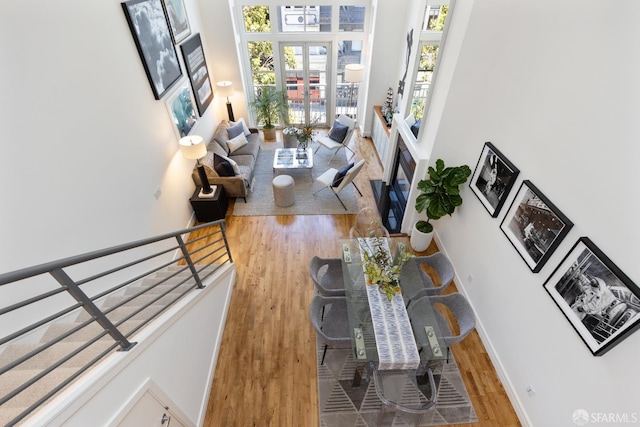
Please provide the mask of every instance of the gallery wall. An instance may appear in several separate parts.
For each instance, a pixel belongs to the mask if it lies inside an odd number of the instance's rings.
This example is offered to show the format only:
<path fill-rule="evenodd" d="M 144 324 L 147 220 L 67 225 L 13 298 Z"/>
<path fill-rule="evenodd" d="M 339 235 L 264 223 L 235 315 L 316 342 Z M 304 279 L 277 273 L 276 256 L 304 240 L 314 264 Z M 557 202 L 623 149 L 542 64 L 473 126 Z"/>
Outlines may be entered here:
<path fill-rule="evenodd" d="M 188 201 L 195 187 L 190 175 L 195 161 L 184 159 L 178 150 L 178 140 L 165 101 L 155 99 L 119 1 L 95 2 L 72 0 L 61 2 L 31 0 L 5 4 L 0 19 L 0 47 L 3 54 L 0 76 L 3 82 L 0 100 L 0 126 L 2 130 L 2 153 L 0 160 L 0 265 L 1 273 L 186 228 L 190 223 L 193 213 Z M 208 140 L 224 107 L 216 97 L 192 131 Z M 192 34 L 203 31 L 195 0 L 185 0 Z M 35 291 L 24 287 L 3 291 L 3 302 L 13 302 Z M 159 189 L 161 194 L 157 200 L 154 193 Z"/>
<path fill-rule="evenodd" d="M 464 204 L 454 214 L 435 223 L 440 243 L 455 263 L 459 286 L 469 297 L 476 312 L 483 338 L 501 373 L 506 374 L 506 385 L 531 426 L 571 426 L 574 411 L 582 408 L 593 417 L 601 413 L 617 415 L 619 424 L 638 416 L 636 389 L 640 376 L 633 368 L 640 350 L 640 331 L 633 334 L 601 357 L 594 357 L 542 286 L 579 237 L 587 236 L 634 281 L 640 284 L 640 266 L 637 261 L 637 243 L 640 233 L 634 213 L 640 206 L 636 193 L 637 160 L 640 156 L 638 117 L 640 110 L 640 87 L 637 79 L 640 62 L 637 46 L 640 32 L 635 18 L 640 15 L 640 4 L 625 2 L 617 4 L 614 19 L 604 19 L 600 1 L 565 1 L 512 2 L 503 0 L 475 1 L 435 140 L 432 162 L 441 157 L 450 165 L 467 164 L 474 169 L 485 141 L 490 141 L 522 171 L 498 218 L 492 218 L 467 185 L 463 191 Z M 538 274 L 532 272 L 500 229 L 500 223 L 523 179 L 531 180 L 575 225 Z M 535 393 L 525 391 L 532 385 Z"/>

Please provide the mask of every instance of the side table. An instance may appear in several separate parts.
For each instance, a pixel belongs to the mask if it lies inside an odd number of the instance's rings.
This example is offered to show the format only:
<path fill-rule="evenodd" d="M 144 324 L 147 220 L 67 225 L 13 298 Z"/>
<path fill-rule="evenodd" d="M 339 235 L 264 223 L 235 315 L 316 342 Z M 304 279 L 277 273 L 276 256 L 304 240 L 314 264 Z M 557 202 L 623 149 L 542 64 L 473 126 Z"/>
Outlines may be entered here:
<path fill-rule="evenodd" d="M 198 186 L 190 199 L 190 202 L 194 210 L 198 222 L 209 222 L 217 220 L 224 219 L 227 211 L 228 205 L 227 197 L 223 187 L 221 185 L 217 185 L 214 191 L 214 196 L 211 198 L 199 198 L 198 195 L 202 188 Z"/>

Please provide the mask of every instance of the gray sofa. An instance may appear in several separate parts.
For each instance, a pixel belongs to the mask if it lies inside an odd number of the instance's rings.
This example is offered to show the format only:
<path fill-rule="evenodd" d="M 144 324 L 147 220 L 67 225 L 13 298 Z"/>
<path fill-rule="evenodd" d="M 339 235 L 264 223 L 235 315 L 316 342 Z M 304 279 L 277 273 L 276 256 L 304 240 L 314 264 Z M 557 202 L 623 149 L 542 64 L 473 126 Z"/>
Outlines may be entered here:
<path fill-rule="evenodd" d="M 208 180 L 211 185 L 222 185 L 228 197 L 240 197 L 245 198 L 245 201 L 252 184 L 254 167 L 260 147 L 260 137 L 257 128 L 247 128 L 251 132 L 246 136 L 247 144 L 230 153 L 227 143 L 230 139 L 227 130 L 233 123 L 223 120 L 217 127 L 215 132 L 207 147 L 207 155 L 199 161 L 204 165 Z M 214 153 L 226 158 L 231 159 L 237 163 L 237 174 L 234 176 L 220 176 L 214 166 Z M 199 176 L 195 167 L 193 168 L 192 177 L 197 186 L 201 184 Z"/>

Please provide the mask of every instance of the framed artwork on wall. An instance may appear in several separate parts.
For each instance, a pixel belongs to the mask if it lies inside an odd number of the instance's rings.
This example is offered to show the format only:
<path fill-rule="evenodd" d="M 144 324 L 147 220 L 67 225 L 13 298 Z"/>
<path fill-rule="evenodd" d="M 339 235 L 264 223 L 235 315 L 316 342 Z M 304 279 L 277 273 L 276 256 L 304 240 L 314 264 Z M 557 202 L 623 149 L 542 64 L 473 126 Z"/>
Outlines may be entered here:
<path fill-rule="evenodd" d="M 476 195 L 482 204 L 493 217 L 497 216 L 517 178 L 519 171 L 492 143 L 486 142 L 484 146 L 469 185 L 471 189 Z"/>
<path fill-rule="evenodd" d="M 171 37 L 161 0 L 132 0 L 121 3 L 147 76 L 151 85 L 155 99 L 160 99 L 180 78 L 182 74 L 176 50 Z"/>
<path fill-rule="evenodd" d="M 622 341 L 640 326 L 640 290 L 588 237 L 581 237 L 546 281 L 544 287 L 595 357 L 600 356 Z"/>
<path fill-rule="evenodd" d="M 198 32 L 180 45 L 184 61 L 193 90 L 196 102 L 198 112 L 201 117 L 213 98 L 213 93 L 209 77 L 207 66 L 201 41 L 200 34 Z"/>
<path fill-rule="evenodd" d="M 178 44 L 191 34 L 191 32 L 185 6 L 183 0 L 163 0 L 163 3 L 167 21 L 168 21 L 170 27 L 173 40 L 175 44 Z"/>
<path fill-rule="evenodd" d="M 169 113 L 174 124 L 174 128 L 178 139 L 188 135 L 191 131 L 197 120 L 196 112 L 190 88 L 186 80 L 182 80 L 177 86 L 176 89 L 168 95 L 165 101 Z"/>
<path fill-rule="evenodd" d="M 574 224 L 534 186 L 529 180 L 524 180 L 501 224 L 501 229 L 525 262 L 534 273 L 538 273 Z"/>

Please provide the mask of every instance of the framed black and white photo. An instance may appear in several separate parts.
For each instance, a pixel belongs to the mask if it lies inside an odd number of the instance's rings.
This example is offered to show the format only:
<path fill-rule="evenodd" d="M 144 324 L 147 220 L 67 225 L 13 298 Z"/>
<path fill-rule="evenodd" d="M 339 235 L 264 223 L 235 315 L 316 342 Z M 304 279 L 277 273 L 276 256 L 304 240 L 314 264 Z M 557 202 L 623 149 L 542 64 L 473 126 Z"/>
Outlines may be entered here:
<path fill-rule="evenodd" d="M 588 237 L 582 237 L 576 243 L 545 283 L 544 287 L 584 342 L 594 355 L 599 356 L 605 353 L 624 339 L 640 326 L 640 290 Z"/>
<path fill-rule="evenodd" d="M 185 6 L 183 0 L 163 0 L 166 17 L 170 27 L 174 43 L 178 44 L 191 34 L 191 32 Z"/>
<path fill-rule="evenodd" d="M 213 92 L 210 81 L 207 66 L 201 41 L 200 34 L 197 33 L 181 44 L 182 53 L 187 71 L 193 90 L 199 115 L 201 117 L 213 98 Z"/>
<path fill-rule="evenodd" d="M 165 102 L 174 126 L 178 139 L 188 135 L 191 131 L 197 120 L 196 112 L 190 88 L 186 80 L 184 80 L 177 85 L 176 89 L 167 96 Z"/>
<path fill-rule="evenodd" d="M 572 227 L 573 223 L 536 188 L 530 181 L 524 180 L 501 224 L 501 229 L 533 273 L 537 273 L 548 260 L 551 255 Z"/>
<path fill-rule="evenodd" d="M 159 99 L 178 81 L 182 74 L 177 54 L 167 22 L 161 0 L 132 0 L 122 3 L 122 6 L 154 95 L 155 99 Z"/>
<path fill-rule="evenodd" d="M 484 146 L 469 185 L 480 201 L 493 218 L 497 216 L 517 178 L 519 171 L 492 143 L 486 142 Z"/>

